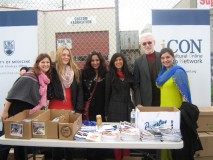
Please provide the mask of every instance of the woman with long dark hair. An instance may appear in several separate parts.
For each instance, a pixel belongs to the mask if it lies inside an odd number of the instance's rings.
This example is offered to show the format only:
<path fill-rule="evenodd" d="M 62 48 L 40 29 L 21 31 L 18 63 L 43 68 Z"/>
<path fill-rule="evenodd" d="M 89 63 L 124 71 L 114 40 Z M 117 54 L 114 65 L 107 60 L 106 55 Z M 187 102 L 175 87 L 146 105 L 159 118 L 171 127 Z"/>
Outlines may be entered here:
<path fill-rule="evenodd" d="M 129 112 L 134 106 L 131 99 L 130 92 L 133 86 L 133 77 L 131 73 L 128 68 L 126 60 L 122 54 L 120 53 L 115 53 L 112 57 L 110 61 L 109 70 L 109 72 L 106 77 L 106 88 L 105 109 L 107 120 L 107 121 L 112 122 L 129 121 Z"/>
<path fill-rule="evenodd" d="M 89 109 L 89 120 L 91 121 L 95 121 L 96 119 L 96 115 L 101 115 L 104 122 L 105 120 L 105 113 L 104 109 L 105 99 L 105 76 L 107 72 L 107 65 L 105 60 L 101 53 L 97 51 L 93 51 L 88 57 L 85 64 L 82 74 L 82 81 L 84 93 L 84 102 L 88 101 L 88 100 L 91 96 L 91 94 L 95 86 L 95 89 L 93 97 L 92 97 Z"/>
<path fill-rule="evenodd" d="M 90 121 L 96 121 L 96 115 L 100 115 L 102 116 L 102 120 L 105 121 L 105 112 L 104 108 L 105 100 L 105 76 L 107 72 L 107 66 L 106 61 L 99 51 L 92 51 L 88 56 L 84 67 L 82 73 L 82 81 L 84 93 L 84 103 L 85 103 L 90 99 L 89 113 L 88 111 Z M 104 156 L 107 151 L 106 149 L 87 149 L 87 158 L 88 160 L 92 160 L 97 159 L 102 160 L 106 157 Z"/>
<path fill-rule="evenodd" d="M 128 68 L 126 60 L 122 54 L 120 53 L 115 53 L 112 57 L 110 61 L 109 69 L 109 73 L 106 75 L 106 79 L 105 106 L 106 117 L 107 121 L 112 122 L 129 121 L 130 119 L 130 110 L 134 108 L 134 106 L 131 99 L 130 91 L 133 87 L 133 77 L 131 73 Z M 128 155 L 129 154 L 129 150 L 114 149 L 115 160 L 122 160 L 124 155 Z"/>
<path fill-rule="evenodd" d="M 160 101 L 160 106 L 163 107 L 174 107 L 179 108 L 181 107 L 183 102 L 193 103 L 191 101 L 191 95 L 188 77 L 186 71 L 181 66 L 177 65 L 175 65 L 175 58 L 173 50 L 169 48 L 163 48 L 160 53 L 160 56 L 162 65 L 162 69 L 157 79 L 156 80 L 156 84 L 160 89 L 161 94 Z M 171 150 L 162 150 L 161 157 L 162 160 L 168 160 L 173 159 Z M 190 153 L 187 153 L 187 155 L 184 155 L 187 160 L 193 159 L 193 154 L 191 158 L 189 158 Z"/>

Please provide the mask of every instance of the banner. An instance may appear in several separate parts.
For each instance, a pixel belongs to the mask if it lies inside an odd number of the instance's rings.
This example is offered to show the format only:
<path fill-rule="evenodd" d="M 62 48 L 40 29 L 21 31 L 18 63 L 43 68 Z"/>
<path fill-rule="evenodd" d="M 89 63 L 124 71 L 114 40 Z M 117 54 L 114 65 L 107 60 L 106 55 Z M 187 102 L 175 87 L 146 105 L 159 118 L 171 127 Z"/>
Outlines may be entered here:
<path fill-rule="evenodd" d="M 9 90 L 12 86 L 15 81 L 19 76 L 19 71 L 22 66 L 32 67 L 38 54 L 37 20 L 37 11 L 0 11 L 0 78 L 0 112 L 1 114 L 5 103 L 5 99 Z M 1 131 L 1 125 L 0 128 Z"/>
<path fill-rule="evenodd" d="M 213 0 L 197 0 L 197 8 L 202 9 L 212 9 L 213 7 Z"/>
<path fill-rule="evenodd" d="M 159 51 L 163 48 L 166 47 L 170 48 L 174 51 L 176 63 L 184 68 L 187 72 L 189 79 L 192 98 L 192 102 L 200 107 L 207 106 L 211 106 L 211 79 L 210 46 L 210 15 L 209 10 L 152 10 L 152 23 L 153 27 L 152 29 L 156 42 L 156 50 Z"/>

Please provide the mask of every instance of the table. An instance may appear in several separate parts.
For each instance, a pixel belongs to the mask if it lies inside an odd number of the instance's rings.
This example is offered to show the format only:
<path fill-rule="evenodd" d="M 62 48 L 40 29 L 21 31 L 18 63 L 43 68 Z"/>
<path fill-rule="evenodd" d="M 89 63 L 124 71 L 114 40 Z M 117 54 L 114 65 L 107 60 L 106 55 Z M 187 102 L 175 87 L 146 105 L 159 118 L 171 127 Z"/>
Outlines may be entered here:
<path fill-rule="evenodd" d="M 108 148 L 117 149 L 115 148 L 124 149 L 179 149 L 183 148 L 183 141 L 179 142 L 166 142 L 146 141 L 148 142 L 142 141 L 129 141 L 109 142 L 97 142 L 77 141 L 73 141 L 54 139 L 47 139 L 33 138 L 29 140 L 23 139 L 11 139 L 5 138 L 4 134 L 3 136 L 0 137 L 0 144 L 5 145 L 25 146 L 29 146 L 48 147 L 54 147 L 73 148 Z"/>

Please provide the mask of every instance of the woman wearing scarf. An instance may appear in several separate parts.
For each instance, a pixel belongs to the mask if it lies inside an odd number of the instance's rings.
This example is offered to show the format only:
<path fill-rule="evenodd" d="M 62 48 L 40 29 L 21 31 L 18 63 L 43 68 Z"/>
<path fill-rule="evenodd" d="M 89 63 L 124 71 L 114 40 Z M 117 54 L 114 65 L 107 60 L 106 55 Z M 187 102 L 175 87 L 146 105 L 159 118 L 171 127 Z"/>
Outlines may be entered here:
<path fill-rule="evenodd" d="M 82 113 L 83 109 L 83 92 L 81 80 L 80 71 L 77 66 L 74 62 L 72 56 L 71 51 L 72 50 L 65 46 L 61 46 L 57 51 L 56 56 L 56 62 L 53 67 L 52 72 L 52 80 L 50 84 L 48 85 L 48 89 L 47 96 L 49 100 L 49 104 L 48 108 L 51 109 L 58 109 L 71 110 L 77 112 Z M 57 159 L 57 160 L 65 158 L 64 157 L 64 150 L 59 148 L 57 148 L 53 153 L 53 159 Z M 68 154 L 68 152 L 65 153 Z"/>
<path fill-rule="evenodd" d="M 163 107 L 175 107 L 180 108 L 182 104 L 182 102 L 187 102 L 191 103 L 191 95 L 189 85 L 189 83 L 186 71 L 181 67 L 176 65 L 174 65 L 174 60 L 175 60 L 173 51 L 171 49 L 167 48 L 163 48 L 160 53 L 161 62 L 163 67 L 156 81 L 157 86 L 160 88 L 161 94 L 160 106 Z M 172 156 L 170 151 L 168 150 L 163 150 L 162 152 L 161 159 L 164 160 L 172 160 Z"/>
<path fill-rule="evenodd" d="M 31 114 L 38 110 L 42 107 L 47 105 L 47 98 L 46 96 L 47 86 L 50 82 L 51 72 L 51 59 L 49 55 L 44 53 L 45 54 L 39 54 L 37 58 L 33 68 L 22 76 L 17 79 L 8 93 L 8 95 L 6 99 L 7 100 L 3 111 L 1 115 L 2 119 L 4 120 L 9 117 L 14 115 L 27 109 L 31 109 L 30 112 Z M 14 147 L 14 154 L 15 160 L 21 160 L 25 159 L 24 154 L 24 147 Z M 9 148 L 6 152 L 6 154 L 1 157 L 4 160 L 6 160 L 9 152 Z"/>
<path fill-rule="evenodd" d="M 80 74 L 80 71 L 77 66 L 74 62 L 72 57 L 71 50 L 65 46 L 63 46 L 57 50 L 56 57 L 56 62 L 54 65 L 52 73 L 52 80 L 48 87 L 48 99 L 50 100 L 48 109 L 60 109 L 71 110 L 82 113 L 83 109 L 83 92 Z"/>
<path fill-rule="evenodd" d="M 131 111 L 134 107 L 133 102 L 132 104 L 130 93 L 130 89 L 132 88 L 133 82 L 133 77 L 128 68 L 127 63 L 123 55 L 119 53 L 115 53 L 112 57 L 110 61 L 109 72 L 106 76 L 106 90 L 105 97 L 106 95 L 105 102 L 105 109 L 106 119 L 108 122 L 112 122 L 129 121 L 130 113 L 130 109 Z M 114 150 L 116 160 L 121 160 L 123 159 L 123 155 L 128 155 L 128 153 L 124 152 L 129 150 L 121 150 L 115 149 L 117 150 Z"/>

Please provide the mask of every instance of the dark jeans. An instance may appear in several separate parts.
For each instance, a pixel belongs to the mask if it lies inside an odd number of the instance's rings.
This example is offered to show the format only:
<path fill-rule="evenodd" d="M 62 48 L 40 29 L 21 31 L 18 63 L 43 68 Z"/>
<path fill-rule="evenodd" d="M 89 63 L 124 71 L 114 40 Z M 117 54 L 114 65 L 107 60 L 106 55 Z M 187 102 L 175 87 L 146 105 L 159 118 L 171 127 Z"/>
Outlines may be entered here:
<path fill-rule="evenodd" d="M 1 160 L 7 160 L 8 154 L 9 154 L 10 146 L 0 145 L 0 154 Z M 0 131 L 0 136 L 4 135 L 4 132 L 2 131 Z"/>
<path fill-rule="evenodd" d="M 25 158 L 25 147 L 21 146 L 14 146 L 4 145 L 0 145 L 0 159 L 3 160 L 7 160 L 9 153 L 10 149 L 13 148 L 14 148 L 14 160 L 24 160 Z M 0 136 L 4 135 L 4 131 L 3 133 L 4 127 L 2 131 L 0 131 Z"/>

